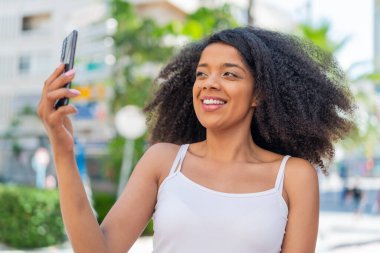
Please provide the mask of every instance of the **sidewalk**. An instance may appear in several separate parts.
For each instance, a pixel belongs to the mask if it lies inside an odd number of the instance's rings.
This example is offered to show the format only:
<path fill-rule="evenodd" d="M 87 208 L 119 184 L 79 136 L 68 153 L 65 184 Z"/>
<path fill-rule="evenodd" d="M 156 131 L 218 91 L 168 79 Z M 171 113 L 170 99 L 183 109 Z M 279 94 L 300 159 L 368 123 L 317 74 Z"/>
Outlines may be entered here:
<path fill-rule="evenodd" d="M 67 242 L 63 244 L 62 245 L 49 247 L 31 250 L 18 250 L 12 249 L 1 244 L 0 245 L 0 252 L 3 253 L 38 253 L 73 253 L 73 252 L 69 243 L 70 242 Z"/>
<path fill-rule="evenodd" d="M 380 216 L 368 215 L 357 215 L 352 213 L 322 212 L 320 216 L 319 230 L 317 246 L 317 253 L 380 253 Z"/>
<path fill-rule="evenodd" d="M 359 216 L 351 213 L 329 212 L 322 212 L 320 215 L 320 221 L 317 248 L 317 253 L 380 253 L 380 216 L 366 215 Z M 0 253 L 25 253 L 29 252 L 50 253 L 73 253 L 68 242 L 58 247 L 51 247 L 29 251 L 19 250 L 13 250 L 0 245 Z M 152 237 L 140 237 L 129 252 L 130 253 L 147 253 L 152 252 Z"/>

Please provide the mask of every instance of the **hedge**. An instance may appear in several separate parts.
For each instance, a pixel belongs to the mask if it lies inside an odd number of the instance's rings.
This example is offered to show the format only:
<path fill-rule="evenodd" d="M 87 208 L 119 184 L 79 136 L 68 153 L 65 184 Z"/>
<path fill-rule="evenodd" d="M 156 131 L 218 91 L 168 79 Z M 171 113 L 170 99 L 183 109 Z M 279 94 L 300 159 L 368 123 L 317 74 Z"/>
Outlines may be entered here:
<path fill-rule="evenodd" d="M 64 242 L 66 238 L 60 211 L 58 191 L 54 190 L 46 190 L 17 186 L 8 186 L 0 184 L 0 242 L 12 247 L 19 248 L 38 248 L 58 244 Z"/>
<path fill-rule="evenodd" d="M 96 211 L 99 224 L 102 222 L 106 215 L 114 204 L 116 200 L 116 196 L 115 194 L 99 192 L 94 192 L 93 195 L 94 204 L 94 208 Z M 151 219 L 142 234 L 143 235 L 153 235 L 153 223 Z"/>

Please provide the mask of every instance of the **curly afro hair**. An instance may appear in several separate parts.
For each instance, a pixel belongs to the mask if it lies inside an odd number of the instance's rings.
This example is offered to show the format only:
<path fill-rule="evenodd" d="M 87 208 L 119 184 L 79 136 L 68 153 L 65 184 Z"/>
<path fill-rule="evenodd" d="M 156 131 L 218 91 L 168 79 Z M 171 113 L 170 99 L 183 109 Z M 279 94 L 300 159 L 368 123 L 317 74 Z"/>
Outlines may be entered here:
<path fill-rule="evenodd" d="M 181 50 L 177 56 L 161 71 L 156 81 L 158 88 L 152 101 L 145 107 L 148 117 L 148 122 L 151 132 L 151 143 L 166 142 L 180 144 L 198 142 L 206 139 L 206 130 L 200 123 L 197 118 L 193 107 L 192 92 L 197 65 L 204 48 L 213 43 L 224 43 L 237 49 L 250 70 L 255 80 L 254 92 L 259 101 L 254 113 L 251 125 L 251 132 L 254 142 L 262 148 L 284 155 L 289 155 L 306 159 L 327 174 L 327 163 L 331 161 L 334 155 L 334 148 L 333 143 L 347 135 L 354 127 L 353 114 L 355 107 L 353 97 L 349 90 L 343 73 L 332 56 L 312 44 L 294 36 L 252 27 L 239 28 L 224 30 L 195 43 L 190 44 Z"/>

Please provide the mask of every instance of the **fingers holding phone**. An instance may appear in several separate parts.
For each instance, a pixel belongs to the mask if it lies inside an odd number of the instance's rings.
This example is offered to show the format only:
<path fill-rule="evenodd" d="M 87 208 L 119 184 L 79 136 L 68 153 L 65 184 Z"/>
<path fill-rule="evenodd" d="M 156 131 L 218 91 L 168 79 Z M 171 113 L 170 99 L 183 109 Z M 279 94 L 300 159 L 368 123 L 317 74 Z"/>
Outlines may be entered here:
<path fill-rule="evenodd" d="M 64 66 L 62 63 L 45 82 L 41 98 L 38 109 L 38 114 L 41 119 L 53 145 L 56 143 L 65 148 L 73 149 L 73 135 L 71 122 L 68 115 L 77 113 L 76 108 L 71 105 L 67 105 L 61 106 L 57 109 L 54 108 L 57 100 L 65 98 L 72 98 L 77 96 L 81 93 L 74 89 L 65 88 L 65 84 L 72 81 L 75 75 L 74 71 L 63 73 Z"/>
<path fill-rule="evenodd" d="M 76 108 L 68 104 L 70 99 L 77 96 L 81 93 L 75 89 L 71 89 L 71 83 L 75 76 L 75 72 L 73 68 L 77 36 L 77 32 L 75 30 L 64 39 L 62 46 L 61 62 L 62 62 L 48 78 L 45 82 L 40 103 L 38 109 L 38 114 L 42 121 L 46 129 L 53 146 L 56 144 L 59 145 L 60 149 L 68 149 L 72 150 L 74 145 L 72 126 L 71 122 L 68 116 L 77 112 Z"/>
<path fill-rule="evenodd" d="M 67 98 L 71 98 L 79 95 L 81 93 L 77 90 L 65 87 L 66 83 L 71 82 L 75 76 L 75 72 L 73 69 L 69 71 L 62 74 L 58 76 L 55 75 L 56 71 L 52 74 L 52 78 L 49 78 L 45 83 L 43 95 L 46 96 L 46 105 L 45 109 L 49 111 L 55 111 L 60 109 L 56 107 L 57 101 L 62 99 L 66 97 Z"/>

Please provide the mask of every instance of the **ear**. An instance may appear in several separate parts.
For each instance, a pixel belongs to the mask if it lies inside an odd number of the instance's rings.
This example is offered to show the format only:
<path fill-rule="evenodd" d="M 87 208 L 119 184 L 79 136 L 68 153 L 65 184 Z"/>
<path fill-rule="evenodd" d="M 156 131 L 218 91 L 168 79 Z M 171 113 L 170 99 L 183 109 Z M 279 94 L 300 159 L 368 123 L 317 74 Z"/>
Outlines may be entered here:
<path fill-rule="evenodd" d="M 252 98 L 251 107 L 257 107 L 259 103 L 259 101 L 257 97 L 258 96 L 255 96 Z"/>

